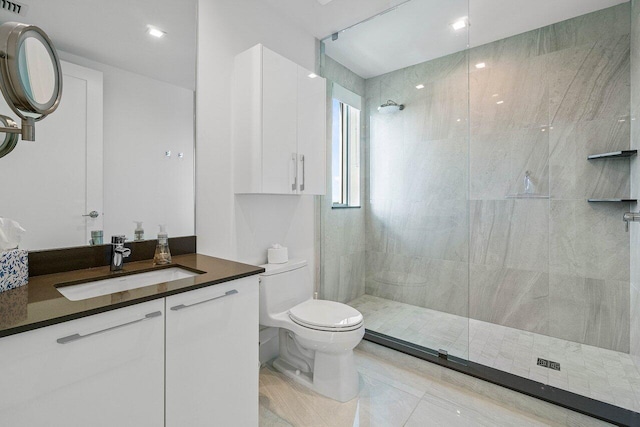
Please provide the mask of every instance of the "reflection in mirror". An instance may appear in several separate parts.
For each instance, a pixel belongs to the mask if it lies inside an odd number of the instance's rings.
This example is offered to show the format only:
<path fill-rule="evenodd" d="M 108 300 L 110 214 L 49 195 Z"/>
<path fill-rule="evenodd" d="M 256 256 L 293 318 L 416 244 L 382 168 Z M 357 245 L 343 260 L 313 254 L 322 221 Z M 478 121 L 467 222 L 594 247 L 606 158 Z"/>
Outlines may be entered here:
<path fill-rule="evenodd" d="M 27 230 L 19 247 L 30 250 L 88 245 L 93 232 L 102 232 L 106 243 L 112 235 L 125 234 L 128 240 L 134 240 L 135 221 L 143 221 L 144 239 L 156 238 L 159 224 L 166 224 L 170 237 L 193 235 L 195 227 L 194 154 L 194 113 L 196 26 L 196 0 L 172 2 L 166 0 L 144 1 L 79 2 L 72 0 L 34 0 L 29 3 L 28 15 L 19 15 L 0 9 L 0 22 L 19 21 L 42 28 L 55 45 L 60 61 L 64 94 L 55 113 L 38 124 L 37 143 L 19 143 L 10 156 L 0 158 L 0 180 L 17 184 L 0 186 L 0 217 L 15 219 Z M 44 104 L 50 99 L 56 85 L 50 79 L 32 78 L 52 65 L 46 46 L 28 37 L 19 47 L 27 55 L 20 65 L 20 75 L 28 77 L 24 86 L 30 102 Z M 150 24 L 166 33 L 162 38 L 151 37 L 146 31 Z M 9 105 L 0 101 L 0 115 L 14 116 Z"/>

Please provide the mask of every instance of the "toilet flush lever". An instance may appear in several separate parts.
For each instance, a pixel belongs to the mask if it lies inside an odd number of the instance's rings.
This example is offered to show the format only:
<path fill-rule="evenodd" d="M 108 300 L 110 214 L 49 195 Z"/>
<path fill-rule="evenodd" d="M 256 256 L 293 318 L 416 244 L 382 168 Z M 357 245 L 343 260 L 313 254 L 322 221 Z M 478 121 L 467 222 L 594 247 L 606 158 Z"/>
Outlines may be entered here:
<path fill-rule="evenodd" d="M 623 220 L 625 223 L 625 231 L 628 232 L 629 230 L 629 223 L 632 221 L 636 222 L 640 222 L 640 212 L 627 212 L 623 214 Z"/>

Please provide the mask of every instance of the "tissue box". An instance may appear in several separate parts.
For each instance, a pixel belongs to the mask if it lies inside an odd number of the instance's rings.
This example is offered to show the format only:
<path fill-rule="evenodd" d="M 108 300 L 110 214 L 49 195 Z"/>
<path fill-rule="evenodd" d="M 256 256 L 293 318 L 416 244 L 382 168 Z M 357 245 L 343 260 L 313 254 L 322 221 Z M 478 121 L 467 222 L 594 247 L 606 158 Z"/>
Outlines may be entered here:
<path fill-rule="evenodd" d="M 28 251 L 16 249 L 3 252 L 0 252 L 0 292 L 6 291 L 12 289 L 22 286 L 28 283 Z"/>
<path fill-rule="evenodd" d="M 273 247 L 268 249 L 267 253 L 268 263 L 271 264 L 280 264 L 288 262 L 288 249 L 285 247 Z"/>

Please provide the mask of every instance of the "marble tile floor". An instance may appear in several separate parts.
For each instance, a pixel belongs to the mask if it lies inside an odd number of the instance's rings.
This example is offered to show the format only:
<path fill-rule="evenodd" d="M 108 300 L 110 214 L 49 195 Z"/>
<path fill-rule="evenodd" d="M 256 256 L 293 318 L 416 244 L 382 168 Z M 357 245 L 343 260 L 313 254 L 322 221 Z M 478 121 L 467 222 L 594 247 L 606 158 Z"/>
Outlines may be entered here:
<path fill-rule="evenodd" d="M 260 427 L 301 426 L 361 427 L 368 426 L 465 426 L 604 426 L 609 424 L 442 367 L 368 342 L 363 342 L 355 349 L 356 361 L 360 376 L 361 390 L 358 397 L 346 403 L 340 403 L 324 397 L 296 383 L 268 366 L 262 368 L 260 374 Z"/>
<path fill-rule="evenodd" d="M 602 401 L 640 413 L 640 360 L 627 354 L 502 326 L 372 296 L 365 295 L 348 303 L 363 313 L 366 328 L 432 349 L 446 349 L 449 354 Z M 560 363 L 561 370 L 557 371 L 536 365 L 538 357 Z"/>

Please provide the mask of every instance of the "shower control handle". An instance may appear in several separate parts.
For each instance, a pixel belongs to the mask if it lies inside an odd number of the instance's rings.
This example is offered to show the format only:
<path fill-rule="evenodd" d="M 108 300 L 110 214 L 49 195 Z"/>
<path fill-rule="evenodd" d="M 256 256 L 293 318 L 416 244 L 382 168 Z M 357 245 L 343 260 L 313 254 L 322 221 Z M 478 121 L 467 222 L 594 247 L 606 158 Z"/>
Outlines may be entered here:
<path fill-rule="evenodd" d="M 629 222 L 633 221 L 634 222 L 640 222 L 640 212 L 627 212 L 623 214 L 623 220 L 625 223 L 625 231 L 628 232 L 629 230 Z"/>

